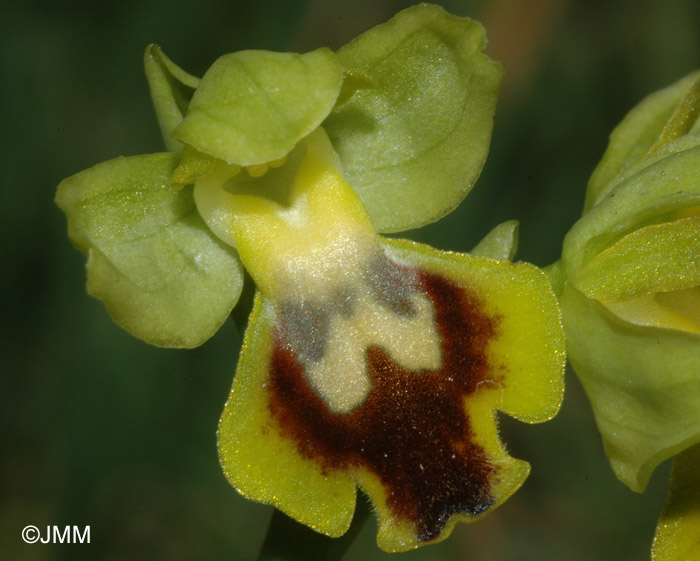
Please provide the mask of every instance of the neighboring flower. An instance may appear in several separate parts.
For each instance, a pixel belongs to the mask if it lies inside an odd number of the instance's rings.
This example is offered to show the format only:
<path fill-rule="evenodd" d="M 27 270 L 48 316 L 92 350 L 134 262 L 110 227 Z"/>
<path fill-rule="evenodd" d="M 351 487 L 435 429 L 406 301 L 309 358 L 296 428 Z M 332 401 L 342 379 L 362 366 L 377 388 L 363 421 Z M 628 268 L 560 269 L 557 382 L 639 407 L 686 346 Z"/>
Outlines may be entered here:
<path fill-rule="evenodd" d="M 700 551 L 700 443 L 680 453 L 674 458 L 671 476 L 671 485 L 668 498 L 657 527 L 652 552 L 652 561 L 686 561 L 695 559 Z"/>
<path fill-rule="evenodd" d="M 584 215 L 564 239 L 562 258 L 550 271 L 564 314 L 568 356 L 588 395 L 612 467 L 618 478 L 635 491 L 643 491 L 656 465 L 700 441 L 700 122 L 700 73 L 695 73 L 647 98 L 631 111 L 612 133 L 608 149 L 590 179 Z"/>
<path fill-rule="evenodd" d="M 219 58 L 200 81 L 178 68 L 156 47 L 148 48 L 145 67 L 169 153 L 114 159 L 62 181 L 56 200 L 68 217 L 71 240 L 88 255 L 88 290 L 105 302 L 113 318 L 130 332 L 156 345 L 186 347 L 199 345 L 216 331 L 239 299 L 245 267 L 255 284 L 256 294 L 230 398 L 226 404 L 218 432 L 221 463 L 228 478 L 243 496 L 273 505 L 323 534 L 339 536 L 347 530 L 353 515 L 358 484 L 370 498 L 379 518 L 378 542 L 383 549 L 396 552 L 446 538 L 457 521 L 478 519 L 508 498 L 525 480 L 530 465 L 508 455 L 498 437 L 495 409 L 527 422 L 546 421 L 557 412 L 562 397 L 563 335 L 557 303 L 545 274 L 531 264 L 510 263 L 515 247 L 515 224 L 498 226 L 470 255 L 450 253 L 376 234 L 409 229 L 437 219 L 454 208 L 475 182 L 487 153 L 502 68 L 481 53 L 486 41 L 479 23 L 451 16 L 436 6 L 420 5 L 405 11 L 334 53 L 324 48 L 302 55 L 248 50 Z"/>

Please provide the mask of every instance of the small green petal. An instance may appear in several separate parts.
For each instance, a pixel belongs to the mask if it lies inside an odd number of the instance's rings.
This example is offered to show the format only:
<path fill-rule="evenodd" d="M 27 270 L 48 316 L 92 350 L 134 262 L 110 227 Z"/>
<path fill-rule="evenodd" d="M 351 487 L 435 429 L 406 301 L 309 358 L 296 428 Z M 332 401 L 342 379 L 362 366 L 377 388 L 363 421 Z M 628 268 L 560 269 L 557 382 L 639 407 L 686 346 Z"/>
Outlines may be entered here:
<path fill-rule="evenodd" d="M 332 109 L 340 92 L 343 79 L 343 70 L 335 55 L 329 49 L 321 48 L 306 54 L 278 53 L 263 51 L 241 51 L 220 57 L 205 74 L 190 104 L 188 114 L 171 136 L 225 162 L 246 166 L 261 164 L 282 158 L 304 137 L 320 125 Z"/>
<path fill-rule="evenodd" d="M 664 460 L 678 453 L 700 439 L 700 335 L 691 332 L 640 326 L 625 321 L 597 301 L 587 298 L 568 283 L 560 297 L 566 334 L 568 357 L 588 396 L 613 470 L 619 479 L 635 491 L 643 491 L 655 467 Z"/>
<path fill-rule="evenodd" d="M 511 220 L 498 225 L 493 229 L 469 252 L 471 255 L 489 257 L 500 260 L 512 260 L 517 252 L 519 223 L 517 220 Z"/>
<path fill-rule="evenodd" d="M 335 107 L 339 107 L 349 100 L 357 91 L 365 89 L 373 89 L 378 86 L 377 82 L 357 68 L 350 69 L 344 68 L 344 79 Z"/>
<path fill-rule="evenodd" d="M 672 470 L 670 492 L 656 530 L 652 552 L 652 561 L 692 561 L 696 559 L 700 548 L 700 445 L 696 445 L 675 457 Z"/>
<path fill-rule="evenodd" d="M 170 179 L 170 183 L 173 187 L 180 188 L 186 185 L 194 184 L 197 179 L 213 173 L 221 162 L 215 158 L 207 154 L 198 151 L 190 145 L 185 145 L 178 166 L 174 171 Z"/>
<path fill-rule="evenodd" d="M 598 203 L 625 175 L 629 178 L 628 169 L 645 158 L 660 136 L 679 103 L 700 76 L 700 72 L 694 72 L 668 87 L 650 95 L 636 106 L 611 133 L 609 145 L 601 161 L 596 168 L 589 182 L 586 196 L 585 213 Z"/>
<path fill-rule="evenodd" d="M 66 179 L 58 187 L 56 202 L 67 215 L 70 239 L 87 256 L 88 292 L 103 301 L 113 319 L 130 333 L 152 344 L 170 347 L 194 347 L 208 339 L 228 317 L 240 294 L 243 280 L 242 268 L 235 251 L 216 240 L 196 211 L 191 188 L 176 190 L 168 186 L 169 178 L 177 164 L 178 156 L 166 153 L 110 160 Z"/>
<path fill-rule="evenodd" d="M 182 144 L 172 138 L 170 134 L 181 121 L 186 112 L 190 101 L 199 83 L 199 79 L 187 73 L 176 65 L 165 55 L 160 47 L 152 44 L 147 47 L 144 57 L 144 65 L 152 100 L 167 150 L 173 152 L 182 151 Z"/>
<path fill-rule="evenodd" d="M 421 4 L 401 12 L 387 23 L 370 30 L 339 50 L 338 55 L 345 68 L 356 68 L 375 82 L 378 87 L 359 91 L 347 102 L 333 111 L 323 124 L 341 158 L 347 179 L 363 200 L 377 232 L 393 232 L 414 228 L 436 220 L 453 210 L 469 192 L 479 175 L 488 151 L 498 92 L 502 76 L 502 67 L 482 54 L 486 41 L 484 29 L 478 22 L 450 15 L 437 5 Z"/>

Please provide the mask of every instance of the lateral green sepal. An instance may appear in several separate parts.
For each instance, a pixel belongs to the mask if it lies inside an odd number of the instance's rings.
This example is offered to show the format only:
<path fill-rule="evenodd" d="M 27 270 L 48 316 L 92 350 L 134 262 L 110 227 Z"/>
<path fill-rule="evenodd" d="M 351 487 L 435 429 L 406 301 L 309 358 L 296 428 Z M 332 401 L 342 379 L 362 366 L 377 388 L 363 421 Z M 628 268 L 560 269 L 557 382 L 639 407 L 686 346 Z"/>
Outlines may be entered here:
<path fill-rule="evenodd" d="M 455 208 L 473 186 L 480 172 L 488 151 L 497 97 L 502 76 L 502 67 L 482 53 L 486 43 L 484 28 L 478 22 L 451 15 L 438 6 L 422 3 L 401 12 L 388 22 L 365 33 L 340 49 L 337 56 L 345 67 L 356 69 L 376 83 L 377 87 L 358 91 L 344 104 L 335 108 L 323 125 L 341 158 L 346 177 L 366 205 L 376 230 L 380 232 L 394 232 L 417 227 L 435 221 Z"/>
<path fill-rule="evenodd" d="M 114 159 L 67 178 L 58 187 L 56 202 L 67 216 L 69 235 L 75 246 L 87 255 L 88 292 L 103 301 L 113 319 L 130 333 L 154 345 L 170 347 L 194 347 L 208 339 L 228 317 L 239 296 L 243 281 L 242 267 L 235 251 L 215 238 L 196 211 L 191 188 L 177 190 L 168 186 L 169 179 L 178 162 L 177 154 L 163 153 Z"/>
<path fill-rule="evenodd" d="M 588 396 L 613 470 L 619 479 L 633 490 L 640 492 L 644 490 L 655 467 L 664 460 L 682 451 L 692 442 L 700 440 L 700 365 L 698 358 L 700 335 L 684 331 L 637 325 L 623 320 L 598 301 L 587 298 L 570 284 L 566 284 L 560 297 L 566 335 L 568 357 Z"/>

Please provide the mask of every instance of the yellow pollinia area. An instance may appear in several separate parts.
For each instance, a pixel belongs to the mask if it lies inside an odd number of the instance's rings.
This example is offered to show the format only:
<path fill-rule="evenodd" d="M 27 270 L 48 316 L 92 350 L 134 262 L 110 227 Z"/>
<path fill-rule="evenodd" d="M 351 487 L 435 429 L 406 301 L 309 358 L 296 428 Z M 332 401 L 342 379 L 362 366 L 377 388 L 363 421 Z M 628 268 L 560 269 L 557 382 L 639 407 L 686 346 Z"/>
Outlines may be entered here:
<path fill-rule="evenodd" d="M 236 247 L 258 290 L 232 390 L 221 420 L 218 437 L 221 462 L 229 481 L 246 497 L 272 505 L 320 532 L 334 537 L 344 533 L 352 520 L 358 484 L 372 501 L 379 520 L 378 545 L 388 551 L 400 551 L 445 539 L 458 521 L 477 520 L 508 498 L 526 479 L 530 465 L 507 455 L 499 439 L 494 411 L 498 409 L 527 422 L 545 421 L 555 414 L 561 401 L 564 348 L 558 306 L 544 274 L 534 266 L 440 251 L 410 242 L 383 239 L 377 235 L 359 198 L 343 178 L 338 160 L 323 130 L 318 129 L 291 151 L 285 164 L 256 178 L 239 168 L 223 165 L 195 185 L 195 201 L 208 224 L 221 239 Z"/>

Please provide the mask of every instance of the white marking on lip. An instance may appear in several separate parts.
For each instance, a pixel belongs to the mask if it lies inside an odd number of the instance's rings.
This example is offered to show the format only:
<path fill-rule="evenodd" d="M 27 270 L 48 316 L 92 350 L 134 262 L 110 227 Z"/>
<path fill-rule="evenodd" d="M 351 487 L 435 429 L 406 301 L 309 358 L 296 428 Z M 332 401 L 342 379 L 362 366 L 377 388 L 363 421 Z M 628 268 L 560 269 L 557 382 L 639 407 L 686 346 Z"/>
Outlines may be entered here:
<path fill-rule="evenodd" d="M 338 314 L 332 315 L 324 356 L 319 362 L 305 364 L 307 380 L 324 400 L 332 412 L 346 415 L 364 402 L 371 391 L 371 380 L 367 365 L 367 350 L 371 347 L 379 347 L 386 351 L 397 365 L 418 375 L 422 372 L 439 370 L 442 361 L 441 340 L 435 324 L 433 307 L 426 295 L 416 291 L 410 298 L 416 312 L 408 316 L 397 314 L 390 309 L 379 304 L 368 291 L 362 291 L 355 302 L 352 313 L 348 318 Z"/>

